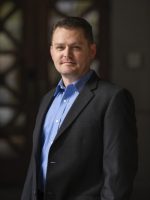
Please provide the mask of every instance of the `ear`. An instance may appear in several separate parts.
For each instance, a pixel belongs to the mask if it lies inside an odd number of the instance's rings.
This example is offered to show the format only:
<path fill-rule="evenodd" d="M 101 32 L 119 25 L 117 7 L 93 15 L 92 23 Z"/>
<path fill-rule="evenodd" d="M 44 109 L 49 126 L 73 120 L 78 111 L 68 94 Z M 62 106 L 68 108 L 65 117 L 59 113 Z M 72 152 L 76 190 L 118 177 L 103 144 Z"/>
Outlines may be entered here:
<path fill-rule="evenodd" d="M 49 52 L 52 59 L 53 59 L 53 48 L 50 44 Z"/>
<path fill-rule="evenodd" d="M 90 46 L 91 52 L 91 59 L 94 59 L 96 55 L 96 44 L 95 43 L 91 44 L 91 48 Z"/>

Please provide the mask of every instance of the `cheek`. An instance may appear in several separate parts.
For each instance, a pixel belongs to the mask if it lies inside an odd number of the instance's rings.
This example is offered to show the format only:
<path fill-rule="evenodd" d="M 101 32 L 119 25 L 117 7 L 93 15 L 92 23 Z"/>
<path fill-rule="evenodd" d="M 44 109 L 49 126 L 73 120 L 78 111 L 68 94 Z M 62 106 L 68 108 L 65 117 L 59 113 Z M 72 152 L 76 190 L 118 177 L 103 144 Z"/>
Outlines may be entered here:
<path fill-rule="evenodd" d="M 55 62 L 59 59 L 60 55 L 57 53 L 59 52 L 57 52 L 53 49 L 51 49 L 50 52 L 51 57 L 54 62 Z"/>
<path fill-rule="evenodd" d="M 57 54 L 53 54 L 52 57 L 52 59 L 54 63 L 58 63 L 60 59 L 60 56 Z"/>
<path fill-rule="evenodd" d="M 77 55 L 76 56 L 76 60 L 78 60 L 80 62 L 85 62 L 87 59 L 87 55 L 83 54 L 79 54 Z"/>
<path fill-rule="evenodd" d="M 80 56 L 80 62 L 83 63 L 88 63 L 90 58 L 90 55 L 88 54 L 84 54 Z"/>

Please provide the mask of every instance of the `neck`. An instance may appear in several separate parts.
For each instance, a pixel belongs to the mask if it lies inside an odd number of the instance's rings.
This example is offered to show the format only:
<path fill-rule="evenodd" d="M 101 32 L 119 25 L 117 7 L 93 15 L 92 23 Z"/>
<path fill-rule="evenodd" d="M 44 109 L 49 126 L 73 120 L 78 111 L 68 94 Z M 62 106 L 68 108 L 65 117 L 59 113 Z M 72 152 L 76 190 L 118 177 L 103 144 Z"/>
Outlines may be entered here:
<path fill-rule="evenodd" d="M 75 76 L 67 75 L 62 75 L 62 79 L 65 87 L 66 87 L 76 81 L 83 77 L 85 74 L 89 72 L 90 71 L 86 71 L 85 73 L 79 76 L 80 75 Z"/>
<path fill-rule="evenodd" d="M 65 87 L 66 87 L 74 82 L 78 80 L 78 78 L 68 78 L 67 76 L 67 78 L 63 76 L 62 75 L 62 79 Z"/>

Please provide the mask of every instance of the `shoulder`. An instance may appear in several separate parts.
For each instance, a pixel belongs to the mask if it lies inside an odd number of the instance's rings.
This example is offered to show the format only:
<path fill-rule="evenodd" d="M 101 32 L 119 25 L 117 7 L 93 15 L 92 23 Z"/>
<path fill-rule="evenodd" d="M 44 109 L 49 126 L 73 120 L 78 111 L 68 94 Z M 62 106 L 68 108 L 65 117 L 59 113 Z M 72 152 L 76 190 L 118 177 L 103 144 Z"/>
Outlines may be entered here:
<path fill-rule="evenodd" d="M 39 111 L 40 114 L 40 111 L 44 108 L 42 107 L 46 107 L 49 103 L 50 104 L 51 101 L 53 101 L 53 97 L 55 89 L 52 89 L 44 95 L 41 100 L 38 111 Z"/>
<path fill-rule="evenodd" d="M 91 82 L 89 82 L 89 85 L 95 84 L 95 88 L 94 85 L 92 91 L 94 93 L 96 97 L 104 101 L 109 102 L 113 100 L 114 99 L 118 99 L 128 101 L 132 101 L 133 103 L 133 98 L 131 93 L 128 89 L 116 84 L 112 82 L 107 80 L 103 80 L 96 75 L 94 72 L 93 77 L 91 77 Z"/>
<path fill-rule="evenodd" d="M 48 99 L 52 98 L 54 94 L 55 90 L 55 88 L 53 88 L 45 94 L 42 99 L 42 102 L 47 100 Z"/>
<path fill-rule="evenodd" d="M 104 80 L 102 79 L 94 72 L 88 84 L 89 84 L 89 85 L 93 90 L 94 91 L 98 94 L 110 96 L 112 96 L 116 94 L 121 91 L 128 90 L 108 80 Z"/>

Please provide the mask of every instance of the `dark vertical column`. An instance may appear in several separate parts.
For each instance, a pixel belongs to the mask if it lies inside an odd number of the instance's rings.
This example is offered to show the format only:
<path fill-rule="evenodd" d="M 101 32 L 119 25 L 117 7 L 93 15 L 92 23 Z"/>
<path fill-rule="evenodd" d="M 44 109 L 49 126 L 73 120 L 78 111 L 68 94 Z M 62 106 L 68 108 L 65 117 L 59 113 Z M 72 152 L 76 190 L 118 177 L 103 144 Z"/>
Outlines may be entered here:
<path fill-rule="evenodd" d="M 47 92 L 48 88 L 48 29 L 48 0 L 43 1 L 41 0 L 24 0 L 24 38 L 23 47 L 24 45 L 23 52 L 23 60 L 25 67 L 25 72 L 27 95 L 28 96 L 27 114 L 28 115 L 27 120 L 26 135 L 25 135 L 27 142 L 27 147 L 25 151 L 25 156 L 26 167 L 23 169 L 27 170 L 30 155 L 32 146 L 32 135 L 34 127 L 36 115 L 37 114 L 39 105 L 43 95 Z"/>
<path fill-rule="evenodd" d="M 100 29 L 100 33 L 99 38 L 100 38 L 99 45 L 98 53 L 100 58 L 100 74 L 102 78 L 109 79 L 110 67 L 110 57 L 109 53 L 110 47 L 110 34 L 109 36 L 110 30 L 110 1 L 108 0 L 101 0 L 96 2 L 99 4 L 100 16 L 99 25 Z"/>

